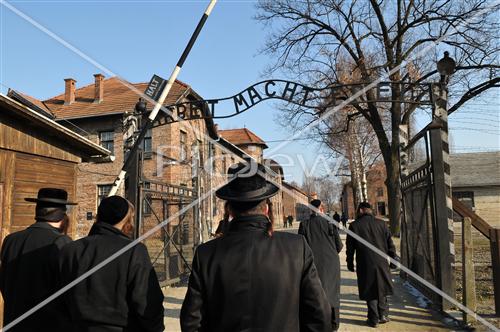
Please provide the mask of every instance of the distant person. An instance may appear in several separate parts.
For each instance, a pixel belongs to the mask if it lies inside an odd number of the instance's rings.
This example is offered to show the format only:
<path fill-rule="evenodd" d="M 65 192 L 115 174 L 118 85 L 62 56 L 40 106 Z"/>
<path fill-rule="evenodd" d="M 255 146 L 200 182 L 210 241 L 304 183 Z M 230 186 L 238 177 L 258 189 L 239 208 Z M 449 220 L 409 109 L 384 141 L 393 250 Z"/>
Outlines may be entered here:
<path fill-rule="evenodd" d="M 347 262 L 348 270 L 354 272 L 354 256 L 356 256 L 356 269 L 358 285 L 359 298 L 367 302 L 368 312 L 368 317 L 367 324 L 372 327 L 389 322 L 389 305 L 387 301 L 387 296 L 393 294 L 393 285 L 388 261 L 348 234 L 346 242 L 347 246 Z M 359 205 L 359 217 L 349 225 L 349 230 L 353 232 L 392 258 L 397 258 L 396 251 L 389 231 L 386 226 L 384 221 L 374 218 L 370 203 L 364 202 Z"/>
<path fill-rule="evenodd" d="M 339 213 L 338 215 L 337 211 L 335 211 L 333 217 L 333 219 L 339 223 L 340 223 L 341 219 Z"/>
<path fill-rule="evenodd" d="M 7 235 L 3 243 L 1 253 L 0 278 L 0 287 L 4 300 L 4 318 L 3 322 L 5 326 L 43 301 L 59 289 L 58 259 L 62 248 L 72 240 L 64 233 L 68 226 L 67 206 L 77 204 L 68 201 L 68 194 L 65 190 L 53 188 L 43 188 L 38 191 L 37 198 L 25 198 L 26 202 L 36 202 L 35 213 L 36 222 L 24 230 Z M 67 331 L 65 324 L 67 318 L 60 299 L 55 299 L 30 316 L 15 325 L 10 331 Z"/>
<path fill-rule="evenodd" d="M 227 201 L 224 205 L 224 212 L 223 219 L 220 221 L 215 233 L 215 236 L 218 237 L 223 235 L 226 234 L 229 229 L 230 218 L 228 206 Z"/>
<path fill-rule="evenodd" d="M 344 229 L 348 228 L 347 227 L 347 223 L 348 219 L 346 215 L 343 212 L 341 216 L 341 221 Z"/>
<path fill-rule="evenodd" d="M 288 225 L 290 228 L 293 227 L 293 221 L 294 219 L 292 215 L 290 215 L 287 217 L 288 223 Z"/>
<path fill-rule="evenodd" d="M 72 327 L 66 331 L 83 331 L 87 332 L 114 331 L 118 332 L 137 331 L 159 332 L 164 330 L 164 312 L 163 303 L 164 297 L 154 270 L 146 247 L 141 243 L 137 243 L 100 269 L 81 281 L 63 295 L 65 303 L 69 311 L 72 322 Z M 60 264 L 61 277 L 63 284 L 67 284 L 76 279 L 92 268 L 131 243 L 129 236 L 133 231 L 134 209 L 131 203 L 119 196 L 112 196 L 103 199 L 98 208 L 97 219 L 92 227 L 88 236 L 69 244 L 62 249 Z"/>
<path fill-rule="evenodd" d="M 265 168 L 250 161 L 250 170 L 245 164 L 239 163 L 229 169 L 230 181 L 216 192 L 217 197 L 228 201 L 231 214 L 233 218 L 228 234 L 198 246 L 195 253 L 187 293 L 182 306 L 180 318 L 182 332 L 201 331 L 283 331 L 289 332 L 308 331 L 331 331 L 329 306 L 313 261 L 312 252 L 303 237 L 285 232 L 273 232 L 273 225 L 269 218 L 269 207 L 267 199 L 277 194 L 280 189 L 260 175 L 266 172 Z"/>
<path fill-rule="evenodd" d="M 288 221 L 286 216 L 283 216 L 283 228 L 287 228 Z"/>
<path fill-rule="evenodd" d="M 334 331 L 338 330 L 340 323 L 339 311 L 340 309 L 340 263 L 339 254 L 343 247 L 338 231 L 337 227 L 326 219 L 319 213 L 313 211 L 309 220 L 301 222 L 298 233 L 303 235 L 312 250 L 315 264 L 317 268 L 320 279 L 329 301 L 331 313 L 332 311 L 331 327 Z M 323 213 L 323 209 L 320 199 L 311 200 L 311 204 Z"/>

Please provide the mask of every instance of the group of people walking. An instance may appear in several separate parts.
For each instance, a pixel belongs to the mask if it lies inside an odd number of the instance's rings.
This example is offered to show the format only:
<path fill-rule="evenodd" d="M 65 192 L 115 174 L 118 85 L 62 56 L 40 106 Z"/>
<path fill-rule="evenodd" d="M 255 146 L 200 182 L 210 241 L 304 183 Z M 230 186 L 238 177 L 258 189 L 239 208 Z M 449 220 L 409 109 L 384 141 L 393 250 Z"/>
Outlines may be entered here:
<path fill-rule="evenodd" d="M 293 226 L 293 221 L 294 219 L 292 215 L 288 215 L 283 217 L 283 228 L 292 228 Z"/>
<path fill-rule="evenodd" d="M 132 246 L 130 235 L 133 228 L 134 207 L 122 197 L 112 196 L 104 199 L 98 207 L 97 220 L 86 237 L 73 242 L 65 233 L 68 226 L 67 206 L 76 204 L 67 200 L 67 192 L 60 189 L 44 188 L 38 191 L 38 198 L 26 198 L 27 201 L 36 203 L 35 214 L 36 222 L 24 230 L 8 235 L 1 246 L 0 287 L 4 301 L 3 327 L 16 323 L 8 330 L 21 332 L 68 331 L 145 331 L 158 332 L 164 329 L 163 294 L 145 246 L 140 243 Z M 31 309 L 41 307 L 29 317 L 16 320 Z M 75 285 L 60 295 L 61 289 L 74 281 Z M 44 303 L 53 294 L 59 295 L 52 301 Z M 106 262 L 115 253 L 117 258 Z M 101 262 L 103 267 L 93 271 Z"/>
<path fill-rule="evenodd" d="M 266 170 L 261 164 L 250 168 L 241 163 L 229 168 L 229 182 L 216 191 L 216 196 L 226 201 L 224 219 L 212 240 L 196 247 L 187 292 L 181 308 L 180 323 L 182 331 L 337 331 L 340 324 L 340 291 L 341 275 L 339 254 L 343 248 L 337 223 L 324 216 L 321 201 L 312 200 L 313 212 L 308 220 L 301 222 L 298 233 L 275 232 L 270 217 L 270 198 L 278 193 L 279 188 L 264 177 Z M 134 207 L 124 198 L 113 196 L 103 199 L 99 206 L 96 220 L 88 236 L 73 242 L 65 233 L 68 228 L 67 206 L 71 205 L 64 190 L 46 188 L 39 190 L 38 197 L 25 199 L 36 204 L 36 222 L 25 230 L 6 236 L 1 249 L 0 287 L 4 300 L 4 326 L 17 323 L 10 331 L 163 331 L 163 295 L 145 245 L 132 241 Z M 357 272 L 360 299 L 368 302 L 368 325 L 373 327 L 388 321 L 388 304 L 386 296 L 393 293 L 388 262 L 358 241 L 364 239 L 393 258 L 396 254 L 390 235 L 384 223 L 374 218 L 368 203 L 361 203 L 359 216 L 350 226 L 346 242 L 348 270 Z M 41 307 L 35 313 L 17 322 L 18 318 L 33 308 Z M 46 299 L 54 294 L 59 296 L 47 303 Z M 248 175 L 248 169 L 258 171 Z"/>

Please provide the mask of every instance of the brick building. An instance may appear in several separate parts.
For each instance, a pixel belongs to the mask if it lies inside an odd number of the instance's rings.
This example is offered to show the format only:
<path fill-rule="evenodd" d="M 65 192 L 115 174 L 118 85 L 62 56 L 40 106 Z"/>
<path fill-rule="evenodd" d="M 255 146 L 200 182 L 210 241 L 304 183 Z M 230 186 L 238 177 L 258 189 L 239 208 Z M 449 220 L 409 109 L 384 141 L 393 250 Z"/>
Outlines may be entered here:
<path fill-rule="evenodd" d="M 241 157 L 249 156 L 271 169 L 272 173 L 271 177 L 274 183 L 281 187 L 284 176 L 282 167 L 275 161 L 270 159 L 264 159 L 263 153 L 267 146 L 261 138 L 247 128 L 237 128 L 239 129 L 218 130 L 218 134 L 226 141 L 237 147 L 243 153 Z M 273 205 L 273 219 L 275 223 L 280 224 L 283 219 L 283 198 L 281 194 L 271 197 L 271 201 Z"/>
<path fill-rule="evenodd" d="M 372 207 L 376 216 L 381 217 L 388 217 L 388 202 L 387 189 L 385 185 L 386 175 L 385 167 L 383 162 L 377 162 L 368 170 L 366 175 L 367 181 L 367 185 L 368 201 Z M 349 219 L 355 219 L 355 208 L 354 203 L 353 190 L 351 182 L 348 182 L 343 185 L 340 202 L 342 212 L 347 215 Z"/>
<path fill-rule="evenodd" d="M 237 129 L 220 130 L 219 135 L 239 148 L 252 157 L 260 163 L 264 162 L 263 161 L 263 151 L 268 148 L 268 147 L 263 140 L 247 128 L 241 128 Z"/>
<path fill-rule="evenodd" d="M 282 192 L 283 210 L 283 215 L 286 216 L 290 215 L 294 217 L 294 221 L 302 221 L 308 218 L 311 212 L 308 207 L 309 199 L 307 194 L 299 188 L 287 182 L 283 181 L 283 185 L 284 189 Z"/>
<path fill-rule="evenodd" d="M 98 164 L 84 164 L 78 168 L 78 199 L 81 203 L 78 208 L 79 229 L 77 233 L 78 237 L 86 235 L 95 217 L 95 213 L 100 200 L 107 195 L 115 178 L 119 172 L 124 159 L 124 112 L 133 113 L 139 98 L 138 92 L 146 90 L 147 83 L 124 84 L 116 77 L 106 79 L 100 74 L 95 74 L 95 83 L 76 89 L 74 79 L 65 79 L 65 92 L 42 102 L 56 116 L 56 121 L 76 131 L 113 152 L 114 158 Z M 211 121 L 193 120 L 152 128 L 146 136 L 143 146 L 141 169 L 144 189 L 161 191 L 160 183 L 167 183 L 177 189 L 184 188 L 187 196 L 193 195 L 194 178 L 196 174 L 196 168 L 192 164 L 192 155 L 197 152 L 202 163 L 209 153 L 209 135 L 215 136 L 215 129 Z M 164 104 L 171 104 L 202 99 L 187 85 L 177 80 Z M 169 204 L 168 209 L 161 217 L 176 214 L 180 207 Z M 147 203 L 142 206 L 142 213 L 147 218 L 153 213 Z M 145 116 L 152 108 L 152 104 L 146 104 Z M 149 203 L 163 204 L 158 200 L 150 199 Z M 202 189 L 206 186 L 205 181 L 201 180 L 199 184 Z M 124 194 L 123 187 L 120 194 Z"/>

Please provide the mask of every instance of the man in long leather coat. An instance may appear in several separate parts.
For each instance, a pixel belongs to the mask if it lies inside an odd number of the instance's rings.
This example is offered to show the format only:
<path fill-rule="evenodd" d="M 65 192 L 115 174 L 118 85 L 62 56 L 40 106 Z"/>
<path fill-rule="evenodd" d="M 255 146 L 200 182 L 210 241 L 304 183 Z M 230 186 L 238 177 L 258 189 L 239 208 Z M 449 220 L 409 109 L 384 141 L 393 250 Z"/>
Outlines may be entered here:
<path fill-rule="evenodd" d="M 278 193 L 279 188 L 260 175 L 266 170 L 259 164 L 258 168 L 252 161 L 230 168 L 230 182 L 215 192 L 218 197 L 228 201 L 233 218 L 228 232 L 221 237 L 200 245 L 196 250 L 187 293 L 182 306 L 180 319 L 182 331 L 288 331 L 331 331 L 330 319 L 331 315 L 329 304 L 321 284 L 313 259 L 311 250 L 302 236 L 281 232 L 273 233 L 272 226 L 266 214 L 268 209 L 266 199 Z"/>
<path fill-rule="evenodd" d="M 339 312 L 340 304 L 340 263 L 339 254 L 343 247 L 338 231 L 337 227 L 319 214 L 313 211 L 309 220 L 301 222 L 298 233 L 303 235 L 311 248 L 314 256 L 314 261 L 325 292 L 327 295 L 332 311 L 332 328 L 334 331 L 338 330 L 340 322 Z M 322 211 L 322 205 L 320 199 L 314 199 L 310 204 Z"/>
<path fill-rule="evenodd" d="M 67 201 L 68 194 L 65 190 L 53 188 L 41 188 L 38 193 L 37 198 L 25 198 L 26 202 L 36 202 L 35 217 L 36 222 L 24 230 L 8 235 L 3 242 L 1 254 L 0 287 L 5 303 L 4 310 L 4 327 L 20 316 L 40 303 L 59 289 L 58 280 L 58 259 L 61 249 L 72 240 L 62 232 L 63 225 L 67 220 L 66 210 L 68 205 L 77 204 Z M 14 326 L 10 331 L 66 331 L 64 324 L 66 317 L 60 299 L 56 299 Z"/>
<path fill-rule="evenodd" d="M 358 282 L 359 299 L 367 301 L 368 311 L 368 316 L 367 325 L 374 327 L 389 321 L 388 313 L 389 307 L 387 300 L 387 296 L 393 294 L 393 285 L 388 260 L 358 241 L 348 234 L 346 242 L 347 248 L 347 265 L 349 270 L 354 272 L 354 255 L 356 255 L 356 270 Z M 397 258 L 396 251 L 389 231 L 386 226 L 384 221 L 377 219 L 373 216 L 370 204 L 365 201 L 359 205 L 360 216 L 353 222 L 349 225 L 349 230 L 353 232 L 392 258 Z"/>

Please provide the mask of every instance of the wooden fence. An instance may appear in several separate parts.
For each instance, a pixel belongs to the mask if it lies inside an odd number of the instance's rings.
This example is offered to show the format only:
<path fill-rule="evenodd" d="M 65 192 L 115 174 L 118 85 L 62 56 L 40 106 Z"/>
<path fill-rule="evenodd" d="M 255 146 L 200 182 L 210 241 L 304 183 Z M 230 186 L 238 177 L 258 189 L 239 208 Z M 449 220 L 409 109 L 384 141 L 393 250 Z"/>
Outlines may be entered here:
<path fill-rule="evenodd" d="M 496 316 L 500 316 L 500 228 L 494 228 L 469 208 L 457 199 L 453 197 L 453 211 L 463 218 L 462 236 L 463 256 L 462 266 L 463 280 L 463 304 L 471 309 L 475 309 L 475 286 L 473 265 L 472 258 L 472 252 L 471 225 L 475 228 L 487 238 L 489 239 L 490 245 L 493 278 L 494 296 Z M 465 315 L 464 318 L 467 321 L 471 319 Z"/>

